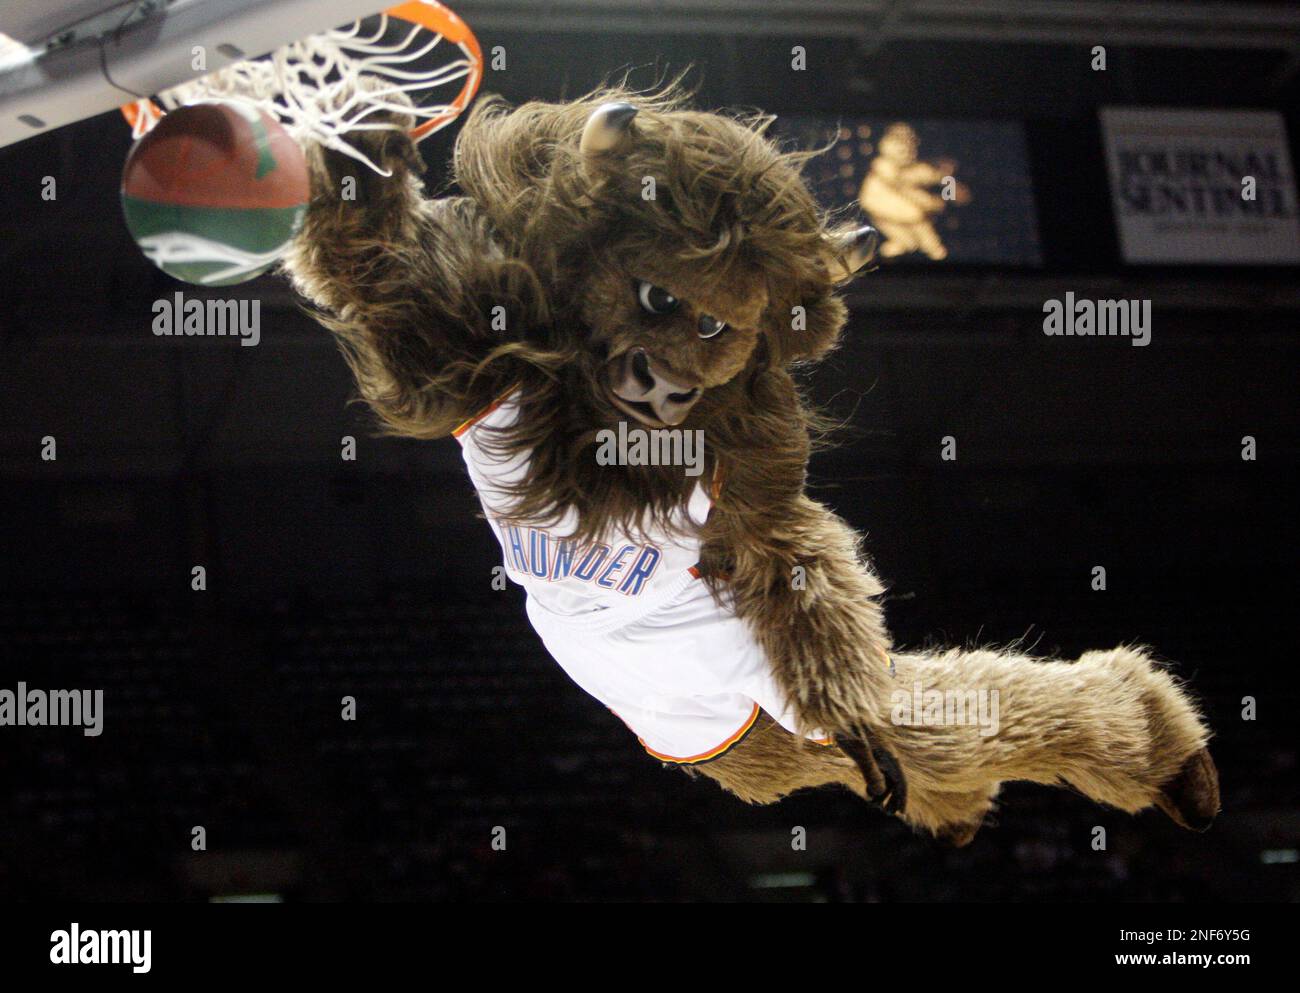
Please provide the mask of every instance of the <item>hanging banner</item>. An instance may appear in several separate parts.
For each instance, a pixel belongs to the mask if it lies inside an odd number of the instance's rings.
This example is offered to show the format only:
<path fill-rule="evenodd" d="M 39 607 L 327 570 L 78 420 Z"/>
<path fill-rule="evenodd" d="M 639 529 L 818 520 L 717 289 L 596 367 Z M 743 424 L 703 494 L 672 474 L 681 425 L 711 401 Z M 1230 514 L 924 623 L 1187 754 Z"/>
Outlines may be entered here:
<path fill-rule="evenodd" d="M 1101 115 L 1113 204 L 1124 261 L 1132 263 L 1281 264 L 1300 262 L 1300 221 L 1297 216 L 1296 188 L 1282 116 L 1273 111 L 1195 111 L 1135 108 L 1103 108 Z"/>
<path fill-rule="evenodd" d="M 881 254 L 886 263 L 958 263 L 1036 265 L 1041 263 L 1034 201 L 1023 128 L 1018 122 L 909 119 L 800 117 L 780 118 L 779 128 L 801 148 L 833 147 L 809 163 L 806 172 L 823 204 L 831 209 L 854 203 L 883 235 Z"/>

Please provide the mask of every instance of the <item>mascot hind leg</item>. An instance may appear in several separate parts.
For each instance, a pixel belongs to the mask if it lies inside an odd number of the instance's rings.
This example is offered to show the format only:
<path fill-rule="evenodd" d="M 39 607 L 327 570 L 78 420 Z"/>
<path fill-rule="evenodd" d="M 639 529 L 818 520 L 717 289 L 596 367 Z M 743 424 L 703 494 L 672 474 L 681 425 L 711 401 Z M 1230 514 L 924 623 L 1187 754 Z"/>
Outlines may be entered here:
<path fill-rule="evenodd" d="M 720 758 L 696 766 L 683 766 L 689 774 L 706 776 L 747 803 L 770 804 L 801 789 L 832 785 L 842 785 L 862 798 L 871 800 L 860 765 L 838 746 L 820 745 L 789 733 L 764 713 L 748 736 Z M 996 785 L 963 792 L 918 790 L 910 785 L 902 815 L 907 822 L 957 846 L 968 843 L 991 808 L 998 789 Z"/>
<path fill-rule="evenodd" d="M 1095 801 L 1133 814 L 1155 804 L 1184 827 L 1203 831 L 1219 809 L 1217 774 L 1205 745 L 1210 735 L 1191 700 L 1172 677 L 1139 648 L 1122 647 L 1085 653 L 1076 661 L 1039 660 L 1022 655 L 984 650 L 895 655 L 898 685 L 891 720 L 874 728 L 880 744 L 895 755 L 908 777 L 910 822 L 935 830 L 923 808 L 937 795 L 986 796 L 990 804 L 1000 782 L 1019 781 L 1072 786 Z M 978 822 L 947 822 L 945 835 L 959 839 L 963 828 L 978 827 Z"/>
<path fill-rule="evenodd" d="M 1205 745 L 1209 735 L 1192 702 L 1169 674 L 1140 649 L 1123 647 L 1086 653 L 1074 663 L 985 650 L 896 655 L 897 687 L 890 722 L 873 722 L 874 744 L 896 758 L 906 776 L 906 801 L 899 815 L 909 824 L 959 847 L 970 842 L 993 805 L 1003 781 L 1021 781 L 1071 786 L 1096 801 L 1133 814 L 1154 804 L 1185 828 L 1206 829 L 1219 809 L 1217 773 Z M 765 715 L 747 738 L 723 757 L 688 770 L 708 777 L 749 803 L 770 803 L 803 788 L 840 784 L 867 798 L 863 775 L 849 748 L 821 746 L 793 736 Z"/>
<path fill-rule="evenodd" d="M 854 762 L 836 747 L 818 744 L 791 734 L 764 712 L 741 742 L 720 757 L 706 763 L 682 767 L 692 775 L 703 774 L 746 802 L 757 804 L 772 803 L 800 789 L 836 784 L 846 786 L 865 798 L 867 794 L 862 776 Z"/>

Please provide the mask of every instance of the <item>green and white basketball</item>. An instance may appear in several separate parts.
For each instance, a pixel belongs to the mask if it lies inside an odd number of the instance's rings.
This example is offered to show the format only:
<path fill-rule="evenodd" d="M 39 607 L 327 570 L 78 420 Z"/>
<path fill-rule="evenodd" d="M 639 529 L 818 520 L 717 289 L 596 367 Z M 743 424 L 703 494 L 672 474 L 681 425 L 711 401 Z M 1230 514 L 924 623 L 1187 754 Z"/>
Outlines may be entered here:
<path fill-rule="evenodd" d="M 168 114 L 130 150 L 123 173 L 122 200 L 127 227 L 148 258 L 167 273 L 186 282 L 208 286 L 229 285 L 248 281 L 273 267 L 302 223 L 309 195 L 309 174 L 301 148 L 273 117 L 256 107 L 226 103 L 203 103 L 181 108 Z"/>

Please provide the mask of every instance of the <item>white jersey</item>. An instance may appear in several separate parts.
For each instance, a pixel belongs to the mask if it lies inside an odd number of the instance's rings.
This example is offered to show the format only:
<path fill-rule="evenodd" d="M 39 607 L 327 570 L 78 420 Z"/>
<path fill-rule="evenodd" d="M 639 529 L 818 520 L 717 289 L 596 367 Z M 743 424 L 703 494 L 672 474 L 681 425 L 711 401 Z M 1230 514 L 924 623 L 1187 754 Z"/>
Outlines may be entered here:
<path fill-rule="evenodd" d="M 668 762 L 697 763 L 716 758 L 739 741 L 755 723 L 761 708 L 794 733 L 795 717 L 772 677 L 768 665 L 747 624 L 713 599 L 697 568 L 700 555 L 698 532 L 713 505 L 709 491 L 699 484 L 679 516 L 680 534 L 649 533 L 641 540 L 616 536 L 606 541 L 583 544 L 567 539 L 577 525 L 574 512 L 547 528 L 508 519 L 508 485 L 522 479 L 528 465 L 527 452 L 503 459 L 480 445 L 479 429 L 511 425 L 519 412 L 513 392 L 454 431 L 486 515 L 502 547 L 506 574 L 526 590 L 528 617 L 547 648 L 572 679 L 624 721 L 651 755 Z"/>

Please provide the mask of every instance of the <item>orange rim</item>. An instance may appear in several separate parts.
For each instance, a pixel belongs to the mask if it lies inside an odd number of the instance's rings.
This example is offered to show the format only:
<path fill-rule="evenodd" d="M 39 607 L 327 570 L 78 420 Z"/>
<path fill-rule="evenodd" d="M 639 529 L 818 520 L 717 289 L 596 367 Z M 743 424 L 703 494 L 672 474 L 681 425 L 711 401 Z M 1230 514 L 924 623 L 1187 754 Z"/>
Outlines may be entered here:
<path fill-rule="evenodd" d="M 466 23 L 447 7 L 435 0 L 409 0 L 384 11 L 390 16 L 418 24 L 441 35 L 445 39 L 457 45 L 470 58 L 472 65 L 460 92 L 448 107 L 445 113 L 421 123 L 410 131 L 411 137 L 418 142 L 442 125 L 458 116 L 475 96 L 482 78 L 482 55 L 478 41 Z"/>
<path fill-rule="evenodd" d="M 146 110 L 156 119 L 160 118 L 165 114 L 151 99 L 145 98 L 121 106 L 122 113 L 134 132 L 141 117 Z"/>
<path fill-rule="evenodd" d="M 482 54 L 478 41 L 469 26 L 450 9 L 435 0 L 409 0 L 382 11 L 389 16 L 412 23 L 434 32 L 461 48 L 472 64 L 461 90 L 445 112 L 418 125 L 408 133 L 417 143 L 463 112 L 476 94 L 482 79 Z M 166 113 L 150 99 L 146 98 L 121 106 L 121 111 L 134 132 L 141 117 L 147 113 L 157 120 Z"/>

